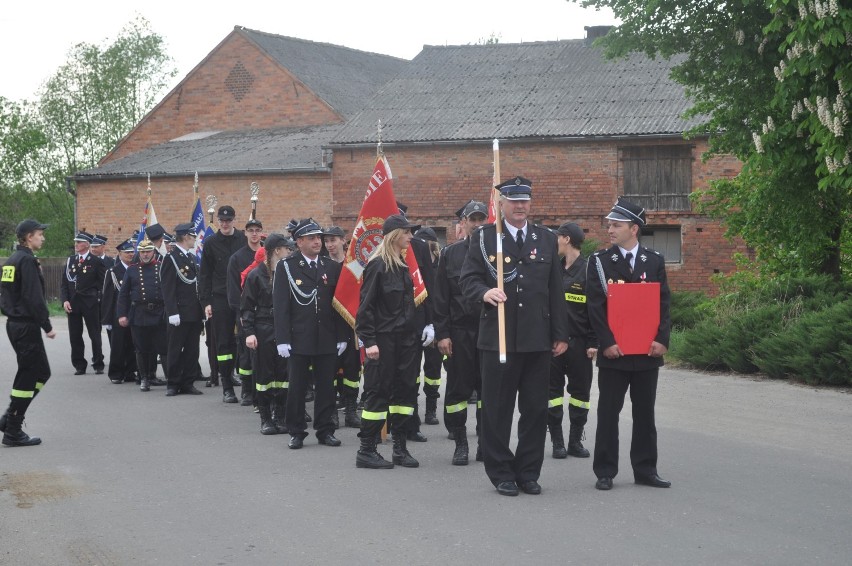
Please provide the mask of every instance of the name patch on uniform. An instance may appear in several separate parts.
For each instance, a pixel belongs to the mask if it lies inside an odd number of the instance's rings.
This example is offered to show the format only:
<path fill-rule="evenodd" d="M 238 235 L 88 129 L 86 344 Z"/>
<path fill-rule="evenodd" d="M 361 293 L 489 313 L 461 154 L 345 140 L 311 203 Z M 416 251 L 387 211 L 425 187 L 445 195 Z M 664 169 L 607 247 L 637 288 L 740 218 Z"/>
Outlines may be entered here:
<path fill-rule="evenodd" d="M 581 303 L 586 303 L 586 296 L 584 295 L 568 293 L 566 291 L 565 296 L 566 301 Z"/>
<path fill-rule="evenodd" d="M 3 266 L 2 271 L 2 276 L 0 279 L 0 281 L 5 282 L 14 282 L 15 270 L 15 266 Z"/>

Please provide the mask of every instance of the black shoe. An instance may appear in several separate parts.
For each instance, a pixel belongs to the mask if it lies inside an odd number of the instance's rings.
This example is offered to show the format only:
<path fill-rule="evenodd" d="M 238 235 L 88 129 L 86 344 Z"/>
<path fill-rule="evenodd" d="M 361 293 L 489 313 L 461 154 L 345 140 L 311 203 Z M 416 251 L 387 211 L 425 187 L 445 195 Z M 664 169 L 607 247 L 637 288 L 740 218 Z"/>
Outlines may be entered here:
<path fill-rule="evenodd" d="M 439 425 L 440 423 L 436 415 L 436 412 L 432 411 L 425 411 L 424 422 L 427 425 Z"/>
<path fill-rule="evenodd" d="M 86 372 L 86 368 L 81 368 L 83 369 L 76 369 L 74 373 L 74 375 L 84 375 Z"/>
<path fill-rule="evenodd" d="M 535 495 L 539 495 L 541 492 L 541 487 L 536 480 L 529 480 L 528 481 L 520 482 L 519 486 L 522 491 L 527 494 Z"/>
<path fill-rule="evenodd" d="M 160 386 L 167 385 L 167 381 L 154 377 L 148 379 L 148 382 L 149 386 Z"/>
<path fill-rule="evenodd" d="M 319 444 L 334 447 L 341 446 L 342 442 L 333 435 L 331 433 L 318 440 Z"/>
<path fill-rule="evenodd" d="M 113 379 L 110 379 L 111 383 L 116 384 L 122 384 L 124 383 L 124 379 L 122 378 L 117 378 Z"/>
<path fill-rule="evenodd" d="M 251 406 L 255 403 L 254 402 L 253 398 L 249 396 L 245 396 L 241 398 L 240 403 L 241 406 Z"/>
<path fill-rule="evenodd" d="M 150 391 L 150 389 L 149 384 L 147 380 L 141 380 L 140 384 L 139 386 L 141 391 L 146 392 Z"/>
<path fill-rule="evenodd" d="M 299 436 L 295 436 L 290 439 L 287 446 L 291 449 L 301 449 L 303 446 L 303 439 Z"/>
<path fill-rule="evenodd" d="M 426 442 L 429 440 L 419 431 L 408 431 L 406 437 L 407 440 L 417 442 Z"/>
<path fill-rule="evenodd" d="M 97 368 L 99 369 L 95 369 L 95 374 L 97 375 L 101 375 L 104 373 L 104 369 L 102 368 Z"/>
<path fill-rule="evenodd" d="M 190 385 L 181 389 L 181 392 L 185 394 L 195 395 L 199 395 L 203 394 L 203 392 L 199 390 L 193 385 Z"/>
<path fill-rule="evenodd" d="M 595 488 L 599 490 L 611 490 L 613 486 L 612 478 L 608 477 L 600 477 L 595 484 Z"/>
<path fill-rule="evenodd" d="M 513 481 L 504 481 L 497 484 L 496 488 L 497 492 L 501 495 L 510 496 L 517 496 L 519 492 L 517 484 Z"/>
<path fill-rule="evenodd" d="M 177 389 L 173 388 L 167 388 L 167 390 L 165 396 L 176 396 L 178 393 Z"/>
<path fill-rule="evenodd" d="M 223 394 L 223 403 L 238 403 L 238 401 L 235 394 L 233 390 L 226 390 Z"/>
<path fill-rule="evenodd" d="M 653 487 L 662 488 L 668 488 L 671 486 L 671 482 L 660 478 L 656 473 L 651 475 L 643 476 L 635 476 L 635 483 L 641 485 L 645 485 Z"/>

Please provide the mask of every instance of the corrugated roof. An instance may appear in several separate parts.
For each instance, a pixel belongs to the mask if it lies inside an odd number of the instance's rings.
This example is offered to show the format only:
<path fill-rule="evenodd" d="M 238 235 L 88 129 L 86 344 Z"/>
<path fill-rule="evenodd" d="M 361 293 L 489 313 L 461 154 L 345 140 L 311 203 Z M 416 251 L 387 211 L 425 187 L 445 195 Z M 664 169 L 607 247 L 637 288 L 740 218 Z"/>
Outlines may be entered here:
<path fill-rule="evenodd" d="M 361 51 L 341 46 L 272 34 L 239 27 L 241 32 L 293 74 L 317 95 L 345 117 L 351 117 L 362 108 L 365 100 L 372 95 L 385 83 L 404 69 L 410 61 L 390 56 Z"/>
<path fill-rule="evenodd" d="M 321 146 L 334 136 L 341 124 L 303 128 L 280 128 L 260 130 L 245 130 L 221 132 L 198 140 L 184 136 L 180 141 L 174 140 L 143 150 L 96 168 L 78 172 L 75 179 L 93 179 L 106 176 L 127 176 L 151 174 L 181 174 L 229 172 L 233 171 L 280 172 L 318 169 L 323 167 Z"/>
<path fill-rule="evenodd" d="M 339 132 L 331 144 L 376 142 L 376 122 L 381 119 L 383 142 L 445 141 L 501 138 L 611 136 L 681 133 L 694 124 L 678 117 L 691 106 L 682 87 L 669 78 L 670 70 L 682 59 L 652 60 L 638 53 L 615 61 L 604 59 L 599 49 L 587 46 L 583 39 L 547 42 L 439 47 L 428 46 L 398 75 L 385 84 Z"/>

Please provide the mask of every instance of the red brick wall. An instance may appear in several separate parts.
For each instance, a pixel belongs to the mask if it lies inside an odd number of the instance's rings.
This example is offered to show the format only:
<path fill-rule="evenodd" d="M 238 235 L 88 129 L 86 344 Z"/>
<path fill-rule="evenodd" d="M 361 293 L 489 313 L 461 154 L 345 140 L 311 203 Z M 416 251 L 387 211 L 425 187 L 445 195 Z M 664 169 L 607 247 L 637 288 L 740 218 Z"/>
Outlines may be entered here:
<path fill-rule="evenodd" d="M 217 130 L 321 125 L 341 122 L 340 116 L 292 75 L 238 32 L 234 31 L 154 109 L 139 124 L 101 163 L 105 163 L 143 149 L 194 132 Z M 251 77 L 249 84 L 244 73 L 235 73 L 229 84 L 229 76 L 240 63 Z"/>
<path fill-rule="evenodd" d="M 619 191 L 618 143 L 607 141 L 593 142 L 533 143 L 502 143 L 500 150 L 501 176 L 504 180 L 521 174 L 533 182 L 532 218 L 538 223 L 556 225 L 568 220 L 575 221 L 588 230 L 587 236 L 602 243 L 608 241 L 603 217 L 615 201 Z M 394 190 L 398 200 L 408 205 L 410 218 L 419 223 L 446 228 L 449 240 L 453 239 L 454 212 L 471 198 L 487 201 L 492 178 L 492 149 L 489 145 L 385 147 L 385 151 L 394 175 Z M 731 256 L 736 249 L 745 250 L 723 239 L 723 230 L 717 222 L 693 213 L 650 212 L 647 221 L 652 225 L 680 225 L 682 237 L 682 264 L 669 264 L 668 269 L 672 289 L 713 291 L 710 277 L 716 272 L 729 273 L 735 268 Z M 372 148 L 335 150 L 332 176 L 334 189 L 333 216 L 335 222 L 349 230 L 354 225 L 375 161 L 375 152 Z M 706 149 L 706 142 L 694 140 L 693 189 L 705 188 L 710 179 L 736 175 L 741 165 L 733 158 L 719 158 L 703 163 L 700 156 Z"/>

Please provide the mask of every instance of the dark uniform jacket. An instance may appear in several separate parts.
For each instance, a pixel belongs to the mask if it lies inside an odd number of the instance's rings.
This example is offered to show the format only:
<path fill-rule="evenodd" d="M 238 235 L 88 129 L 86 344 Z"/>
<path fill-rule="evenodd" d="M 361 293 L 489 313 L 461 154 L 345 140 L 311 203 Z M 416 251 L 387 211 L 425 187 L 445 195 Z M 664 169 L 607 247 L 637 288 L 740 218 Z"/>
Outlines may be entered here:
<path fill-rule="evenodd" d="M 203 309 L 199 300 L 197 288 L 197 278 L 198 274 L 194 253 L 185 254 L 179 247 L 175 247 L 173 251 L 166 255 L 160 270 L 161 287 L 164 300 L 166 317 L 179 314 L 182 322 L 199 322 L 203 320 Z"/>
<path fill-rule="evenodd" d="M 562 290 L 561 268 L 556 236 L 549 229 L 529 223 L 523 249 L 519 250 L 514 240 L 508 236 L 508 230 L 503 230 L 504 280 L 504 291 L 507 296 L 505 310 L 507 352 L 538 352 L 551 350 L 554 341 L 568 341 L 567 317 Z M 460 284 L 467 301 L 480 306 L 480 321 L 478 343 L 479 350 L 499 351 L 497 307 L 484 302 L 483 297 L 487 290 L 497 287 L 496 272 L 496 226 L 486 225 L 474 231 L 462 269 Z"/>
<path fill-rule="evenodd" d="M 199 281 L 199 297 L 204 306 L 212 304 L 214 298 L 221 301 L 227 301 L 227 268 L 231 256 L 241 248 L 247 245 L 247 239 L 243 231 L 235 230 L 231 236 L 225 236 L 219 230 L 212 236 L 204 240 L 204 244 Z"/>
<path fill-rule="evenodd" d="M 604 350 L 616 343 L 607 321 L 607 297 L 603 287 L 598 269 L 598 264 L 603 272 L 604 281 L 609 285 L 623 281 L 628 283 L 655 282 L 661 283 L 660 296 L 660 323 L 655 340 L 668 348 L 671 322 L 669 313 L 670 299 L 670 291 L 667 282 L 664 258 L 657 252 L 640 245 L 635 261 L 633 274 L 629 270 L 629 262 L 622 256 L 618 245 L 596 252 L 589 258 L 587 273 L 587 300 L 589 319 L 600 345 L 600 349 Z M 651 369 L 663 366 L 663 358 L 644 355 L 628 355 L 614 359 L 608 359 L 600 353 L 597 357 L 597 367 L 607 367 L 629 371 Z"/>
<path fill-rule="evenodd" d="M 158 262 L 153 261 L 148 264 L 137 263 L 130 266 L 124 276 L 116 305 L 116 318 L 127 317 L 132 326 L 155 326 L 164 323 L 164 303 L 159 274 L 161 266 Z"/>
<path fill-rule="evenodd" d="M 342 265 L 324 256 L 316 258 L 316 268 L 311 268 L 308 261 L 299 251 L 278 262 L 276 269 L 273 295 L 276 344 L 291 344 L 293 354 L 308 355 L 337 354 L 336 344 L 346 341 L 346 323 L 332 306 L 332 301 Z M 316 296 L 311 298 L 315 290 Z"/>
<path fill-rule="evenodd" d="M 256 252 L 247 245 L 234 253 L 228 261 L 227 272 L 227 295 L 229 306 L 236 311 L 240 309 L 242 289 L 241 285 L 242 283 L 241 277 L 242 273 L 248 266 L 254 262 Z"/>
<path fill-rule="evenodd" d="M 366 348 L 377 344 L 376 336 L 380 333 L 408 333 L 422 330 L 415 322 L 415 310 L 412 279 L 408 268 L 404 266 L 388 271 L 383 258 L 375 257 L 370 259 L 364 271 L 362 285 L 360 291 L 360 302 L 356 317 L 355 331 Z"/>
<path fill-rule="evenodd" d="M 579 256 L 568 269 L 562 269 L 562 282 L 568 317 L 568 329 L 572 342 L 571 347 L 578 345 L 584 349 L 597 348 L 598 344 L 596 336 L 591 327 L 588 316 L 586 290 L 587 264 L 586 258 Z"/>
<path fill-rule="evenodd" d="M 76 253 L 67 259 L 65 269 L 60 285 L 60 298 L 61 302 L 69 301 L 72 305 L 72 310 L 76 302 L 86 308 L 94 307 L 100 297 L 106 271 L 106 267 L 103 261 L 89 252 L 83 261 L 78 260 Z"/>
<path fill-rule="evenodd" d="M 117 258 L 110 257 L 109 255 L 105 255 L 99 258 L 104 264 L 106 269 L 108 269 L 122 262 Z"/>
<path fill-rule="evenodd" d="M 44 279 L 40 265 L 32 250 L 25 246 L 18 245 L 16 249 L 3 266 L 0 278 L 0 311 L 11 320 L 16 320 L 38 324 L 46 332 L 50 332 L 52 327 L 44 294 Z"/>
<path fill-rule="evenodd" d="M 246 336 L 257 335 L 256 324 L 260 322 L 273 325 L 273 288 L 266 265 L 261 263 L 247 275 L 241 296 L 240 309 L 240 317 Z"/>
<path fill-rule="evenodd" d="M 432 297 L 436 341 L 450 337 L 450 328 L 476 328 L 479 322 L 478 313 L 478 305 L 469 301 L 463 296 L 459 282 L 462 268 L 469 247 L 470 239 L 465 238 L 446 247 L 441 251 L 436 272 L 434 290 Z"/>
<path fill-rule="evenodd" d="M 103 285 L 101 305 L 101 323 L 105 325 L 113 325 L 117 319 L 116 312 L 116 304 L 126 270 L 127 270 L 121 261 L 117 261 L 112 266 L 107 269 Z"/>
<path fill-rule="evenodd" d="M 415 312 L 415 327 L 422 330 L 427 325 L 433 323 L 433 308 L 431 296 L 435 282 L 435 269 L 432 259 L 432 255 L 428 243 L 418 238 L 412 238 L 410 244 L 410 251 L 414 253 L 423 282 L 427 292 L 426 299 L 417 306 Z"/>

